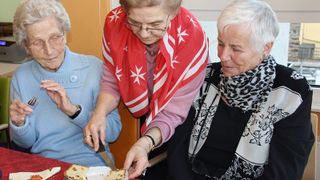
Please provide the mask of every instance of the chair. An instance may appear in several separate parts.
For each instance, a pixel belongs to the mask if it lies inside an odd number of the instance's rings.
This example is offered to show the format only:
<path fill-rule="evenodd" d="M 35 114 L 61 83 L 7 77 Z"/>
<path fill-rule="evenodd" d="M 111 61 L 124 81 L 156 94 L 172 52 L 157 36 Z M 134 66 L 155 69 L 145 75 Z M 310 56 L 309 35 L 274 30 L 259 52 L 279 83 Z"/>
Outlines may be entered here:
<path fill-rule="evenodd" d="M 1 124 L 0 127 L 0 132 L 3 133 L 1 132 L 5 131 L 6 141 L 5 143 L 8 148 L 11 148 L 10 137 L 9 128 L 8 124 Z"/>
<path fill-rule="evenodd" d="M 10 81 L 10 77 L 6 77 L 2 76 L 0 78 L 0 143 L 2 143 L 6 144 L 7 148 L 11 146 L 10 142 L 9 129 L 8 125 L 9 117 L 9 101 Z"/>
<path fill-rule="evenodd" d="M 315 136 L 315 142 L 311 150 L 306 167 L 305 168 L 304 173 L 302 179 L 303 180 L 316 180 L 317 168 L 317 161 L 316 163 L 317 157 L 317 133 L 318 121 L 318 117 L 316 114 L 312 113 L 311 114 L 311 119 L 313 132 Z"/>

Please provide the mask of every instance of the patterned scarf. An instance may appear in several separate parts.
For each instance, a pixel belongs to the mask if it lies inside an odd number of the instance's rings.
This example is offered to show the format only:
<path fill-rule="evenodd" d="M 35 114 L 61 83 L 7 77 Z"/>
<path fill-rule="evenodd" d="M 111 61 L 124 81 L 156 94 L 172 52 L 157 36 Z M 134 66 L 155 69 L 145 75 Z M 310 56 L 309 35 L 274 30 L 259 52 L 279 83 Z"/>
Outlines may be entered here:
<path fill-rule="evenodd" d="M 147 119 L 141 129 L 142 133 L 154 118 L 166 105 L 181 87 L 194 79 L 199 73 L 205 69 L 208 57 L 208 42 L 206 36 L 199 23 L 193 15 L 185 9 L 181 7 L 179 13 L 171 22 L 163 38 L 158 41 L 159 50 L 157 54 L 153 80 L 154 86 L 150 103 L 147 84 L 147 72 L 146 49 L 144 44 L 126 27 L 127 19 L 126 14 L 122 8 L 118 7 L 110 12 L 107 16 L 104 29 L 103 46 L 103 55 L 107 66 L 117 79 L 121 97 L 127 107 L 135 117 L 139 117 L 143 115 L 147 115 Z"/>
<path fill-rule="evenodd" d="M 230 106 L 240 108 L 245 112 L 251 110 L 257 112 L 262 103 L 267 101 L 267 97 L 271 90 L 275 76 L 275 69 L 276 63 L 272 56 L 269 55 L 255 68 L 241 74 L 237 76 L 228 77 L 224 77 L 221 72 L 220 78 L 221 76 L 220 86 L 220 91 L 225 98 L 227 102 Z"/>
<path fill-rule="evenodd" d="M 222 95 L 227 99 L 227 103 L 231 106 L 240 108 L 244 111 L 252 110 L 253 112 L 249 120 L 237 147 L 235 158 L 232 165 L 230 166 L 222 177 L 215 177 L 212 179 L 232 179 L 236 177 L 241 177 L 243 173 L 250 174 L 251 177 L 257 177 L 261 175 L 263 171 L 263 166 L 268 156 L 268 151 L 270 140 L 272 136 L 272 132 L 273 122 L 268 119 L 259 119 L 264 116 L 259 116 L 261 108 L 267 100 L 272 88 L 275 76 L 275 70 L 276 62 L 272 56 L 268 56 L 254 69 L 246 72 L 238 76 L 227 78 L 220 74 L 221 80 L 218 87 L 214 86 L 208 82 L 203 85 L 203 92 L 200 91 L 200 97 L 195 101 L 194 106 L 196 110 L 195 123 L 191 135 L 189 144 L 188 155 L 191 161 L 193 161 L 202 147 L 204 145 L 210 130 L 212 121 L 217 110 Z M 246 143 L 249 142 L 254 142 L 255 137 L 252 137 L 249 132 L 253 132 L 258 131 L 265 134 L 260 139 L 265 141 L 261 145 L 258 140 L 251 146 Z M 207 79 L 212 76 L 213 69 L 207 69 Z M 267 128 L 262 129 L 259 125 L 261 122 L 265 123 Z M 248 169 L 242 169 L 247 166 L 252 168 Z M 248 152 L 252 153 L 247 156 Z M 258 147 L 254 145 L 258 143 Z M 259 157 L 259 159 L 255 159 L 255 157 Z M 248 156 L 253 156 L 253 158 Z"/>

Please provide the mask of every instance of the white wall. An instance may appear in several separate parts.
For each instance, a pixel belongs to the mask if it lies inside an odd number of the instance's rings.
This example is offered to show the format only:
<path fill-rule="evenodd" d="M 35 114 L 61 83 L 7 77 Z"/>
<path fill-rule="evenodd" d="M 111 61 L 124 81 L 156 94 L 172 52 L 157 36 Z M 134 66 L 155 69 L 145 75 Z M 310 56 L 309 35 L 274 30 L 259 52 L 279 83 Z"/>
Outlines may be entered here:
<path fill-rule="evenodd" d="M 289 22 L 320 22 L 320 0 L 265 0 L 270 4 L 277 14 L 278 18 L 280 22 L 280 32 L 275 42 L 271 53 L 279 64 L 287 65 L 288 57 L 289 36 L 290 26 Z M 217 0 L 183 0 L 183 6 L 190 10 L 199 19 L 203 26 L 210 40 L 210 53 L 211 61 L 217 61 L 218 59 L 216 51 L 217 41 L 216 39 L 217 35 L 215 22 L 220 13 L 221 10 L 229 4 L 232 0 L 223 0 L 225 1 Z"/>
<path fill-rule="evenodd" d="M 270 4 L 277 14 L 278 18 L 280 22 L 280 32 L 275 42 L 271 53 L 279 64 L 287 65 L 288 55 L 289 31 L 290 25 L 288 22 L 320 22 L 320 0 L 265 0 Z M 200 21 L 208 36 L 210 41 L 210 55 L 211 61 L 218 62 L 217 51 L 216 53 L 217 42 L 216 38 L 217 38 L 216 24 L 215 22 L 220 12 L 225 6 L 233 0 L 183 0 L 183 6 L 190 10 Z M 118 6 L 118 0 L 112 0 L 111 2 L 113 7 Z"/>
<path fill-rule="evenodd" d="M 112 9 L 117 7 L 121 4 L 119 4 L 119 0 L 111 0 L 111 7 Z"/>
<path fill-rule="evenodd" d="M 284 22 L 320 22 L 320 0 L 266 0 L 272 7 L 278 15 L 279 21 Z M 216 20 L 220 12 L 226 5 L 233 0 L 183 0 L 183 6 L 192 11 L 200 20 L 209 21 Z"/>
<path fill-rule="evenodd" d="M 278 15 L 279 21 L 284 22 L 316 22 L 320 23 L 320 0 L 266 0 L 272 7 Z M 216 20 L 220 12 L 226 5 L 233 0 L 183 0 L 183 6 L 192 11 L 200 20 L 205 21 L 211 21 Z M 119 0 L 111 0 L 111 7 L 115 7 L 119 5 Z"/>
<path fill-rule="evenodd" d="M 0 22 L 12 22 L 16 7 L 17 7 L 20 1 L 21 0 L 0 0 L 1 5 L 0 8 Z"/>
<path fill-rule="evenodd" d="M 283 22 L 320 22 L 320 0 L 266 0 L 272 7 L 276 12 L 280 21 Z M 192 11 L 200 20 L 205 21 L 211 21 L 216 20 L 220 12 L 226 5 L 233 0 L 183 0 L 183 6 Z M 116 7 L 118 4 L 118 0 L 111 0 L 112 7 Z"/>
<path fill-rule="evenodd" d="M 275 42 L 271 52 L 271 55 L 276 59 L 277 63 L 287 66 L 288 56 L 289 35 L 290 25 L 289 23 L 280 23 L 280 31 L 278 36 Z M 209 54 L 211 62 L 218 62 L 219 60 L 217 54 L 217 33 L 216 22 L 214 21 L 199 21 L 206 32 L 206 33 L 209 39 L 209 49 L 210 47 Z"/>

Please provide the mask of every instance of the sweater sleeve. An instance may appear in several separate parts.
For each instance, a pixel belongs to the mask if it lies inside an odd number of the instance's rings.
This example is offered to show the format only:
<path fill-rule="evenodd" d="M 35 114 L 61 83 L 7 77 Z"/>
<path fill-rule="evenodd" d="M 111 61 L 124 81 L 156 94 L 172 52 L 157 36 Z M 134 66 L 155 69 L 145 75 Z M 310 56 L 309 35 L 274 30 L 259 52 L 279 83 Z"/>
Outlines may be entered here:
<path fill-rule="evenodd" d="M 120 98 L 119 88 L 115 77 L 109 70 L 109 68 L 105 65 L 104 64 L 103 73 L 100 84 L 101 84 L 100 91 L 102 92 L 106 92 L 112 95 L 118 102 Z"/>
<path fill-rule="evenodd" d="M 308 157 L 315 139 L 314 140 L 314 136 L 310 119 L 310 112 L 312 100 L 312 92 L 311 90 L 296 111 L 291 115 L 286 118 L 275 124 L 274 131 L 270 146 L 270 150 L 268 163 L 265 167 L 265 170 L 263 174 L 259 179 L 264 180 L 300 180 L 303 174 L 305 166 L 308 160 Z"/>
<path fill-rule="evenodd" d="M 109 143 L 112 142 L 113 142 L 117 139 L 120 134 L 122 128 L 122 124 L 120 120 L 120 116 L 119 115 L 117 107 L 116 109 L 109 113 L 107 117 L 106 130 L 106 137 L 105 141 Z"/>
<path fill-rule="evenodd" d="M 35 143 L 36 139 L 36 135 L 35 128 L 31 123 L 30 118 L 34 117 L 33 116 L 33 114 L 29 114 L 31 115 L 26 116 L 26 120 L 24 125 L 17 127 L 19 126 L 15 126 L 10 120 L 10 135 L 12 140 L 19 146 L 25 148 L 29 148 Z M 21 102 L 22 98 L 19 92 L 18 87 L 19 87 L 15 76 L 14 75 L 11 81 L 10 94 L 10 100 L 11 102 L 16 99 L 20 100 Z"/>
<path fill-rule="evenodd" d="M 194 79 L 176 92 L 176 93 L 171 100 L 166 106 L 155 118 L 149 125 L 145 132 L 154 127 L 160 128 L 162 138 L 162 142 L 159 146 L 163 143 L 167 142 L 174 133 L 177 126 L 183 123 L 188 113 L 192 103 L 195 96 L 202 84 L 205 76 L 205 71 L 203 71 Z"/>

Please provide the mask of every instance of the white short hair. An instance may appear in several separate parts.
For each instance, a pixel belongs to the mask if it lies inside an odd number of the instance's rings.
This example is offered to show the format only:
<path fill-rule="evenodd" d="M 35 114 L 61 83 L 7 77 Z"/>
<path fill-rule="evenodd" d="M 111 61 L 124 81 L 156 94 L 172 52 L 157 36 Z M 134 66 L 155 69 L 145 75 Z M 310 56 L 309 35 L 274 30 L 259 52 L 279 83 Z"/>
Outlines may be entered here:
<path fill-rule="evenodd" d="M 230 25 L 242 25 L 242 24 L 246 25 L 251 32 L 252 36 L 251 37 L 251 43 L 252 47 L 255 47 L 258 52 L 262 51 L 264 46 L 265 45 L 270 42 L 273 42 L 277 36 L 279 32 L 279 26 L 277 18 L 275 13 L 269 5 L 265 2 L 261 0 L 235 0 L 224 9 L 221 13 L 218 19 L 217 26 L 219 32 L 223 32 L 224 28 Z"/>
<path fill-rule="evenodd" d="M 13 33 L 17 44 L 25 49 L 27 36 L 26 35 L 26 26 L 31 25 L 42 20 L 47 17 L 55 17 L 59 24 L 62 31 L 68 32 L 71 26 L 70 19 L 65 9 L 61 3 L 57 0 L 22 0 L 17 8 L 14 16 L 13 25 Z"/>

